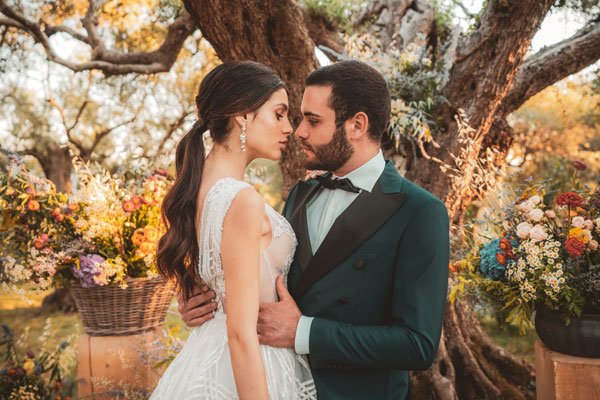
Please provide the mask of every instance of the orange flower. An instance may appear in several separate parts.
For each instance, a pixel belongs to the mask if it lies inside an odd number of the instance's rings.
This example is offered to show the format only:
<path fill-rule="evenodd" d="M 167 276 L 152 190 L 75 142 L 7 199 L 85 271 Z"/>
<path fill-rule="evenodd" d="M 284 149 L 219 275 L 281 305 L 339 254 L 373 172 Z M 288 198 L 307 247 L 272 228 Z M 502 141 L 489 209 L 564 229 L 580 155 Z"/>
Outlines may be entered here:
<path fill-rule="evenodd" d="M 146 242 L 144 242 L 140 244 L 139 248 L 139 252 L 142 254 L 151 254 L 154 250 L 154 246 L 152 243 Z"/>
<path fill-rule="evenodd" d="M 507 259 L 505 254 L 500 252 L 496 254 L 496 256 L 497 260 L 500 265 L 506 265 L 507 263 Z"/>
<path fill-rule="evenodd" d="M 155 227 L 151 226 L 147 226 L 143 228 L 144 235 L 148 242 L 156 242 L 158 239 L 159 233 L 158 231 Z"/>
<path fill-rule="evenodd" d="M 57 219 L 58 216 L 62 214 L 61 211 L 60 207 L 55 207 L 52 212 L 51 215 L 53 218 Z"/>
<path fill-rule="evenodd" d="M 450 260 L 449 264 L 449 268 L 450 272 L 454 272 L 454 273 L 458 272 L 458 270 Z"/>
<path fill-rule="evenodd" d="M 38 201 L 34 200 L 29 200 L 27 204 L 27 208 L 31 211 L 37 211 L 40 209 L 40 205 Z"/>
<path fill-rule="evenodd" d="M 78 205 L 74 203 L 72 203 L 68 205 L 68 209 L 74 212 L 75 211 L 78 209 Z"/>
<path fill-rule="evenodd" d="M 146 196 L 142 196 L 141 199 L 142 203 L 146 205 L 150 205 L 152 202 L 153 201 Z"/>
<path fill-rule="evenodd" d="M 142 204 L 142 200 L 139 195 L 138 197 L 137 195 L 135 196 L 133 196 L 130 200 L 134 205 L 136 209 L 140 207 Z"/>
<path fill-rule="evenodd" d="M 144 237 L 143 235 L 135 232 L 131 239 L 133 244 L 137 246 L 138 246 L 144 242 Z"/>
<path fill-rule="evenodd" d="M 512 246 L 509 240 L 505 238 L 502 238 L 499 243 L 499 246 L 502 251 L 506 252 L 512 249 Z"/>
<path fill-rule="evenodd" d="M 577 211 L 573 210 L 570 210 L 569 213 L 569 217 L 573 217 L 578 216 L 578 215 Z"/>
<path fill-rule="evenodd" d="M 44 248 L 45 246 L 45 241 L 39 238 L 38 238 L 33 241 L 33 245 L 36 249 L 40 250 Z"/>
<path fill-rule="evenodd" d="M 129 201 L 125 201 L 122 206 L 123 210 L 128 213 L 134 211 L 136 207 L 135 208 L 135 204 L 132 201 L 128 200 Z"/>

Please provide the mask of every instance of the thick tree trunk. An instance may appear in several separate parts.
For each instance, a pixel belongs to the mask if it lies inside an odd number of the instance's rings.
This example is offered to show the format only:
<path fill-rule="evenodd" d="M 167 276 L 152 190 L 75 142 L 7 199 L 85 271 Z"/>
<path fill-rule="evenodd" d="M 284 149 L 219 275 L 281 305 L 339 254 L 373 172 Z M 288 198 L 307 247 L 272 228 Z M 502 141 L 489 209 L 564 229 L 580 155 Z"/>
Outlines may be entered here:
<path fill-rule="evenodd" d="M 478 29 L 460 44 L 445 94 L 450 103 L 439 111 L 447 127 L 446 131 L 438 136 L 439 149 L 429 149 L 429 154 L 438 159 L 441 163 L 420 159 L 416 161 L 416 167 L 408 171 L 407 177 L 433 193 L 446 203 L 453 226 L 460 228 L 466 207 L 478 196 L 488 191 L 495 183 L 495 171 L 503 164 L 505 155 L 511 143 L 511 131 L 504 119 L 495 117 L 503 100 L 509 91 L 534 34 L 554 1 L 549 0 L 537 1 L 531 0 L 518 2 L 498 1 L 489 3 L 480 20 Z M 433 390 L 440 398 L 488 399 L 514 399 L 535 397 L 528 387 L 533 375 L 533 368 L 525 362 L 516 359 L 493 343 L 470 310 L 461 304 L 447 304 L 442 345 L 432 368 L 426 373 L 412 373 L 416 399 L 430 399 Z M 472 130 L 454 120 L 458 109 L 463 109 Z M 496 148 L 497 152 L 490 152 L 490 148 Z"/>
<path fill-rule="evenodd" d="M 294 1 L 246 0 L 227 0 L 223 1 L 197 0 L 184 0 L 185 7 L 197 23 L 204 36 L 213 46 L 221 60 L 252 60 L 260 62 L 274 69 L 287 84 L 290 107 L 290 116 L 293 124 L 297 125 L 301 119 L 300 106 L 306 76 L 318 66 L 314 53 L 314 45 L 305 26 L 303 12 Z M 282 190 L 285 198 L 293 185 L 305 176 L 304 154 L 297 140 L 290 140 L 287 148 L 282 157 L 280 164 L 283 171 L 284 183 Z"/>

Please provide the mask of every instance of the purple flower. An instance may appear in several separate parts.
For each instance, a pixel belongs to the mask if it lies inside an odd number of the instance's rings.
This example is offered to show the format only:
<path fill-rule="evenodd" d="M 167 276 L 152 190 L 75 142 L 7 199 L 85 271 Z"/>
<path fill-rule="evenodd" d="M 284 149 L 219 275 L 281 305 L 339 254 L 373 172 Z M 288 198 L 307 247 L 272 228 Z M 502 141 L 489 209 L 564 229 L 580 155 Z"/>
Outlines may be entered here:
<path fill-rule="evenodd" d="M 95 254 L 90 254 L 86 255 L 79 255 L 79 269 L 77 266 L 73 266 L 73 272 L 74 276 L 80 280 L 82 287 L 87 288 L 99 285 L 94 281 L 94 276 L 100 275 L 102 271 L 101 265 L 103 264 L 105 260 L 102 256 Z"/>

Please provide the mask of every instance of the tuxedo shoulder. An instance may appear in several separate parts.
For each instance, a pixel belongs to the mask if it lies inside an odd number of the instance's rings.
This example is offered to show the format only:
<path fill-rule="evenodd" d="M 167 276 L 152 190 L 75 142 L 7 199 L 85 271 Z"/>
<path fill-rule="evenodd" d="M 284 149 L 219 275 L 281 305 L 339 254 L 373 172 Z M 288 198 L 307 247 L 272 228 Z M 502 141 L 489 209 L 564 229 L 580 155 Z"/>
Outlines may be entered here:
<path fill-rule="evenodd" d="M 414 198 L 412 200 L 422 204 L 424 203 L 431 204 L 444 205 L 444 203 L 434 195 L 425 189 L 405 178 L 403 178 L 404 180 L 402 188 L 402 192 L 407 193 L 407 201 L 410 197 Z"/>

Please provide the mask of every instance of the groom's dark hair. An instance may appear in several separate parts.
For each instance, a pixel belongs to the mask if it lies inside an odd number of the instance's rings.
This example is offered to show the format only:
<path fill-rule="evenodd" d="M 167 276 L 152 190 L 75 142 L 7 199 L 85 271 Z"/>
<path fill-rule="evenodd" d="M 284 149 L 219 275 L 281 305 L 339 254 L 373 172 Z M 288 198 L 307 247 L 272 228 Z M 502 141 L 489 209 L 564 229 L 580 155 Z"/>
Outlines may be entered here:
<path fill-rule="evenodd" d="M 365 63 L 357 61 L 342 61 L 314 70 L 306 79 L 306 86 L 331 86 L 332 92 L 329 106 L 335 111 L 337 128 L 341 127 L 345 122 L 357 113 L 362 111 L 368 116 L 369 124 L 369 137 L 374 141 L 380 143 L 383 134 L 387 131 L 390 118 L 391 106 L 391 100 L 388 85 L 380 73 Z"/>

